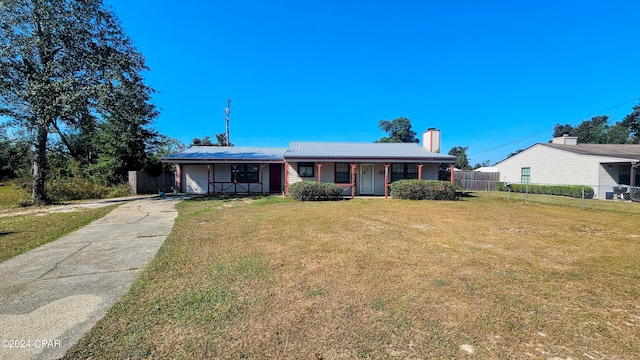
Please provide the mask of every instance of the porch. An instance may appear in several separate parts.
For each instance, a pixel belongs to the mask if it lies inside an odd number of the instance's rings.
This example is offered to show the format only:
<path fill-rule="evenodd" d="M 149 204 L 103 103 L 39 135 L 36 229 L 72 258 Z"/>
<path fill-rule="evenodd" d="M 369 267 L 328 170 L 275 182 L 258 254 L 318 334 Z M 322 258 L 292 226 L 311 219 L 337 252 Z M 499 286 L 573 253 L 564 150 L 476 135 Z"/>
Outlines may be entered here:
<path fill-rule="evenodd" d="M 292 161 L 285 161 L 285 195 L 289 185 L 301 181 L 332 182 L 343 188 L 346 196 L 384 196 L 386 199 L 389 195 L 391 183 L 396 180 L 405 179 L 438 180 L 439 163 L 357 162 L 338 162 L 320 161 L 316 162 Z"/>

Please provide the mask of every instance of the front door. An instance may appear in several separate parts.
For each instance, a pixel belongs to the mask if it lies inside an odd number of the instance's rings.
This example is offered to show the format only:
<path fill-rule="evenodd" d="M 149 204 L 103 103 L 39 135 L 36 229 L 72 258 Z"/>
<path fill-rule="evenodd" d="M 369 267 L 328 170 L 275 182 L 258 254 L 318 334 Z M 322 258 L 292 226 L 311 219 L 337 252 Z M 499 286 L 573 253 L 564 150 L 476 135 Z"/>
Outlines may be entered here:
<path fill-rule="evenodd" d="M 270 164 L 269 169 L 269 192 L 278 193 L 282 192 L 282 164 Z"/>
<path fill-rule="evenodd" d="M 370 195 L 374 194 L 374 164 L 361 164 L 360 167 L 361 178 L 360 183 L 360 194 L 365 195 Z"/>

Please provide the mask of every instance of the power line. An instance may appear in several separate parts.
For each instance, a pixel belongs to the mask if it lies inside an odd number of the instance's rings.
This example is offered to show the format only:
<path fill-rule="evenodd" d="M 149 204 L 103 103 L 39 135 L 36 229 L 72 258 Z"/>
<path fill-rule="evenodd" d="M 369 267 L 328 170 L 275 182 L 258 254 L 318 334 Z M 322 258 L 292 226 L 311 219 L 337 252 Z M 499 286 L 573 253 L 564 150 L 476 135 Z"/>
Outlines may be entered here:
<path fill-rule="evenodd" d="M 471 156 L 476 155 L 491 151 L 514 144 L 537 136 L 554 131 L 553 130 L 546 130 L 517 140 L 494 147 L 478 152 L 468 155 Z M 577 125 L 586 119 L 589 119 L 601 114 L 604 112 L 608 111 L 627 104 L 634 101 L 640 100 L 640 96 L 635 98 L 631 99 L 610 107 L 597 112 L 589 116 L 583 117 L 573 122 L 572 125 L 574 124 Z"/>

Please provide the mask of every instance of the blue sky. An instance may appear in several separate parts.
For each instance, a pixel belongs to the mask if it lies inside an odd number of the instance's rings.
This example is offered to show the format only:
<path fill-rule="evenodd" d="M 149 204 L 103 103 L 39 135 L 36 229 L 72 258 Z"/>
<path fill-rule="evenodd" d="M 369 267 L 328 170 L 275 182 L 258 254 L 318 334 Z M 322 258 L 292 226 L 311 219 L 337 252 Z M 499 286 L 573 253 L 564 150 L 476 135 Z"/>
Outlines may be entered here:
<path fill-rule="evenodd" d="M 371 142 L 385 135 L 376 127 L 380 119 L 409 118 L 418 134 L 431 127 L 442 130 L 442 153 L 456 146 L 469 146 L 470 163 L 500 161 L 512 152 L 550 139 L 555 123 L 578 123 L 595 115 L 610 115 L 615 122 L 621 120 L 640 100 L 640 79 L 637 17 L 640 12 L 639 1 L 317 1 L 225 1 L 105 0 L 113 9 L 151 69 L 146 75 L 148 84 L 158 91 L 153 100 L 162 112 L 154 125 L 159 132 L 187 143 L 193 138 L 225 132 L 224 110 L 228 98 L 232 98 L 231 141 L 238 146 L 287 146 L 290 141 L 344 141 Z"/>

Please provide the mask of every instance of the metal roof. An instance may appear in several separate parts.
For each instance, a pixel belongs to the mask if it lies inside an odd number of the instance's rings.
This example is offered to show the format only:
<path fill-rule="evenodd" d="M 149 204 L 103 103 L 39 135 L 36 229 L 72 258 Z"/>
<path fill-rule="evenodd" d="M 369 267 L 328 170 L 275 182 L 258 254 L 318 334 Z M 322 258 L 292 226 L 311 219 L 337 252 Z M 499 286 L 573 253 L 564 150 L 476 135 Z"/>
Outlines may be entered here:
<path fill-rule="evenodd" d="M 630 144 L 586 144 L 568 145 L 549 143 L 539 143 L 542 145 L 578 154 L 593 156 L 612 157 L 630 159 L 640 159 L 640 145 Z"/>
<path fill-rule="evenodd" d="M 419 145 L 414 143 L 350 143 L 328 142 L 291 142 L 283 157 L 287 160 L 301 160 L 305 159 L 314 160 L 382 160 L 427 161 L 453 162 L 456 158 L 454 156 L 431 152 Z"/>
<path fill-rule="evenodd" d="M 182 152 L 168 155 L 160 159 L 165 162 L 178 162 L 182 163 L 189 162 L 217 161 L 221 162 L 232 161 L 283 161 L 283 156 L 287 148 L 257 147 L 239 147 L 234 146 L 230 147 L 208 146 L 194 146 Z"/>
<path fill-rule="evenodd" d="M 431 152 L 418 144 L 410 143 L 347 143 L 325 142 L 291 142 L 289 148 L 253 147 L 241 147 L 195 146 L 182 152 L 168 155 L 161 158 L 162 162 L 179 163 L 222 162 L 282 162 L 286 160 L 312 160 L 333 161 L 337 160 L 348 161 L 391 161 L 422 162 L 455 162 L 454 156 Z"/>

